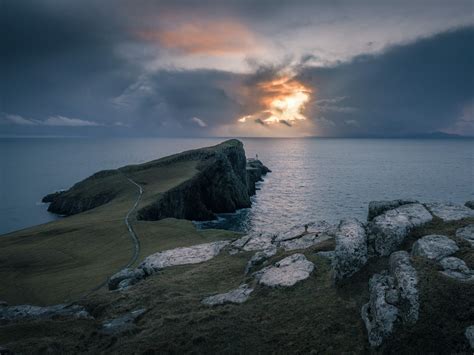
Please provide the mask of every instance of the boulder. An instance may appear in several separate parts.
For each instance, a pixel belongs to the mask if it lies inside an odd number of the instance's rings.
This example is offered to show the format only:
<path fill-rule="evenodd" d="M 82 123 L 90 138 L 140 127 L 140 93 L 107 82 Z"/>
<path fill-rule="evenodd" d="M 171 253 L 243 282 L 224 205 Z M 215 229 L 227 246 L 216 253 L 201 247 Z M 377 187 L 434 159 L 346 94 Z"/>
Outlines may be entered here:
<path fill-rule="evenodd" d="M 114 290 L 123 288 L 124 285 L 129 285 L 133 284 L 137 282 L 145 277 L 145 272 L 141 269 L 135 269 L 125 268 L 120 271 L 112 276 L 108 281 L 108 286 L 109 290 Z M 125 283 L 121 282 L 127 280 L 129 281 Z M 122 287 L 119 286 L 122 285 Z"/>
<path fill-rule="evenodd" d="M 458 220 L 470 217 L 474 217 L 474 210 L 466 206 L 450 203 L 429 203 L 425 205 L 435 217 L 441 218 L 445 222 Z"/>
<path fill-rule="evenodd" d="M 458 237 L 464 239 L 470 243 L 473 248 L 474 246 L 474 224 L 470 224 L 462 228 L 457 229 L 456 232 L 456 237 Z"/>
<path fill-rule="evenodd" d="M 432 216 L 424 206 L 418 203 L 408 204 L 389 210 L 374 218 L 368 225 L 368 229 L 370 253 L 383 256 L 387 256 L 398 249 L 411 229 L 429 222 L 432 220 Z"/>
<path fill-rule="evenodd" d="M 42 307 L 40 306 L 25 305 L 7 306 L 0 307 L 0 322 L 5 322 L 23 320 L 40 320 L 60 318 L 85 319 L 93 319 L 84 307 L 79 305 L 63 304 L 57 304 L 59 305 L 47 306 Z"/>
<path fill-rule="evenodd" d="M 418 282 L 417 273 L 410 261 L 409 254 L 405 251 L 398 251 L 391 254 L 389 260 L 390 273 L 395 281 L 395 287 L 399 294 L 398 308 L 400 309 L 400 314 L 404 323 L 413 324 L 418 320 L 419 309 Z"/>
<path fill-rule="evenodd" d="M 226 293 L 219 294 L 207 297 L 202 300 L 202 303 L 209 306 L 221 305 L 227 303 L 232 303 L 241 304 L 247 300 L 254 289 L 249 287 L 247 284 L 243 284 L 236 289 L 230 291 Z"/>
<path fill-rule="evenodd" d="M 368 335 L 368 341 L 372 347 L 380 346 L 385 338 L 393 332 L 395 323 L 398 317 L 399 311 L 397 307 L 387 302 L 387 293 L 392 291 L 394 287 L 394 280 L 391 276 L 380 274 L 375 274 L 369 281 L 369 287 L 370 295 L 369 302 L 362 306 L 361 315 L 366 327 Z"/>
<path fill-rule="evenodd" d="M 218 241 L 187 247 L 178 248 L 156 253 L 149 256 L 139 265 L 138 269 L 143 269 L 146 274 L 149 275 L 161 269 L 173 266 L 200 263 L 211 259 L 218 255 L 223 248 L 229 245 L 230 241 Z"/>
<path fill-rule="evenodd" d="M 317 235 L 326 234 L 333 235 L 335 232 L 335 226 L 323 220 L 322 221 L 312 222 L 302 225 L 297 225 L 292 227 L 288 230 L 282 233 L 279 233 L 277 237 L 275 238 L 275 242 L 281 242 L 296 239 L 308 234 Z M 307 228 L 307 232 L 306 230 L 305 226 Z"/>
<path fill-rule="evenodd" d="M 291 251 L 301 249 L 305 249 L 319 244 L 332 238 L 333 237 L 328 235 L 322 234 L 323 235 L 313 234 L 306 234 L 298 238 L 293 239 L 280 242 L 279 246 L 287 251 Z"/>
<path fill-rule="evenodd" d="M 365 265 L 368 259 L 367 238 L 363 224 L 353 217 L 348 219 L 343 219 L 340 223 L 337 230 L 335 239 L 336 245 L 334 252 L 333 265 L 333 275 L 335 282 L 337 282 L 351 276 L 358 271 Z"/>
<path fill-rule="evenodd" d="M 302 254 L 297 253 L 287 257 L 279 261 L 272 266 L 267 267 L 254 274 L 260 284 L 271 287 L 279 287 L 277 286 L 287 287 L 292 286 L 298 282 L 308 278 L 314 269 L 314 264 L 306 259 L 306 257 Z"/>
<path fill-rule="evenodd" d="M 471 201 L 467 201 L 465 204 L 465 206 L 471 209 L 474 209 L 474 200 L 469 200 Z"/>
<path fill-rule="evenodd" d="M 473 348 L 474 350 L 474 325 L 470 325 L 472 326 L 468 326 L 465 331 L 465 336 L 467 339 L 472 350 Z"/>
<path fill-rule="evenodd" d="M 431 259 L 439 260 L 454 253 L 460 249 L 455 242 L 451 239 L 445 236 L 441 235 L 429 235 L 421 238 L 414 243 L 412 249 L 412 255 L 425 257 Z"/>
<path fill-rule="evenodd" d="M 443 268 L 445 270 L 440 272 L 446 276 L 457 280 L 463 282 L 467 282 L 474 281 L 474 271 L 469 268 L 464 261 L 458 258 L 454 257 L 447 257 L 440 260 L 440 264 Z"/>
<path fill-rule="evenodd" d="M 243 251 L 254 251 L 267 249 L 272 247 L 273 245 L 274 235 L 269 233 L 259 233 L 257 234 L 251 235 L 249 240 L 248 241 L 242 248 Z"/>
<path fill-rule="evenodd" d="M 135 321 L 145 312 L 145 309 L 139 309 L 124 315 L 117 318 L 107 320 L 102 323 L 101 333 L 109 335 L 117 335 L 134 332 L 136 329 Z"/>
<path fill-rule="evenodd" d="M 408 204 L 419 203 L 419 201 L 412 199 L 399 199 L 395 200 L 370 201 L 368 211 L 368 216 L 367 220 L 370 221 L 374 218 L 389 210 L 394 209 L 403 205 Z"/>
<path fill-rule="evenodd" d="M 274 246 L 272 246 L 268 248 L 263 250 L 264 251 L 259 251 L 255 254 L 253 256 L 246 265 L 245 272 L 246 276 L 249 272 L 251 272 L 253 268 L 262 264 L 269 258 L 275 255 L 278 249 Z"/>

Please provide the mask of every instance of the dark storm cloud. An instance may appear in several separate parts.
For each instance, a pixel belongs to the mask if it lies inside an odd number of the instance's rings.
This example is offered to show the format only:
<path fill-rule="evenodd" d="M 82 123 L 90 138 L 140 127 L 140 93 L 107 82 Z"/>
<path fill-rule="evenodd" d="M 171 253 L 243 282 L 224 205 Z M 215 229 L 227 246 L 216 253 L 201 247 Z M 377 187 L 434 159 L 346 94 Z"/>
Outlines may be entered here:
<path fill-rule="evenodd" d="M 473 28 L 466 28 L 387 49 L 382 54 L 361 56 L 349 61 L 331 61 L 323 55 L 337 51 L 326 47 L 325 37 L 329 38 L 328 43 L 339 43 L 330 37 L 335 25 L 340 26 L 343 35 L 352 28 L 352 22 L 339 22 L 347 17 L 365 24 L 365 19 L 393 12 L 394 5 L 372 6 L 371 1 L 361 2 L 356 6 L 350 1 L 334 6 L 334 2 L 294 1 L 235 1 L 200 1 L 197 7 L 195 1 L 32 1 L 3 1 L 0 13 L 0 134 L 71 133 L 84 134 L 99 131 L 103 134 L 199 135 L 212 134 L 214 128 L 234 124 L 237 118 L 257 105 L 258 97 L 249 100 L 243 93 L 256 83 L 271 78 L 288 67 L 300 73 L 298 78 L 315 89 L 313 100 L 306 115 L 322 129 L 314 134 L 341 135 L 367 135 L 406 134 L 446 129 L 461 121 L 463 127 L 472 127 L 473 77 Z M 225 70 L 214 70 L 214 61 L 210 60 L 207 69 L 192 69 L 173 65 L 175 60 L 184 59 L 193 64 L 195 58 L 182 51 L 183 58 L 171 56 L 168 62 L 163 62 L 165 47 L 136 35 L 144 29 L 161 29 L 162 14 L 180 17 L 183 13 L 191 18 L 205 16 L 207 23 L 221 19 L 246 26 L 257 41 L 276 40 L 276 47 L 297 43 L 316 50 L 294 54 L 302 60 L 296 62 L 288 55 L 262 66 L 260 59 L 242 61 L 242 68 L 251 68 L 252 74 L 243 74 Z M 412 21 L 416 28 L 426 26 L 426 34 L 450 25 L 443 22 L 457 17 L 438 14 L 461 13 L 469 2 L 458 1 L 455 5 L 442 2 L 407 2 L 402 2 L 410 16 L 425 6 L 430 13 L 419 21 Z M 369 36 L 362 41 L 366 48 L 376 47 L 380 43 L 371 36 L 385 30 L 375 26 Z M 287 30 L 311 28 L 316 23 L 327 27 L 297 36 Z M 331 67 L 309 67 L 315 63 L 331 63 Z M 219 59 L 219 48 L 213 48 L 211 52 Z M 402 28 L 397 17 L 392 25 Z"/>
<path fill-rule="evenodd" d="M 461 116 L 464 109 L 474 97 L 474 51 L 470 44 L 474 42 L 474 28 L 470 27 L 444 33 L 406 45 L 391 48 L 381 55 L 356 57 L 353 61 L 330 68 L 307 68 L 300 74 L 300 78 L 317 89 L 318 100 L 314 103 L 310 116 L 322 116 L 334 124 L 324 126 L 324 135 L 373 135 L 392 136 L 443 130 L 453 127 Z M 474 131 L 457 133 L 474 135 Z"/>

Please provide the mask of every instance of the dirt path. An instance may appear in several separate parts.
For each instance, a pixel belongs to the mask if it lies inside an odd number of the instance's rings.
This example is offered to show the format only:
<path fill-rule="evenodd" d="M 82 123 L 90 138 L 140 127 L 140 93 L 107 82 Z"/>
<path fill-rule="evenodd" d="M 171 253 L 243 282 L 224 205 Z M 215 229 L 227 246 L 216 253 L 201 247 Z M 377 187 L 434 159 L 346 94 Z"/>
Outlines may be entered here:
<path fill-rule="evenodd" d="M 132 257 L 129 262 L 124 268 L 127 268 L 133 265 L 137 260 L 139 255 L 140 249 L 140 242 L 129 220 L 130 215 L 135 211 L 140 201 L 143 194 L 143 190 L 141 186 L 130 178 L 127 178 L 129 182 L 135 185 L 139 190 L 139 194 L 136 200 L 134 205 L 132 207 L 128 212 L 124 220 L 127 227 L 134 246 L 134 251 Z"/>

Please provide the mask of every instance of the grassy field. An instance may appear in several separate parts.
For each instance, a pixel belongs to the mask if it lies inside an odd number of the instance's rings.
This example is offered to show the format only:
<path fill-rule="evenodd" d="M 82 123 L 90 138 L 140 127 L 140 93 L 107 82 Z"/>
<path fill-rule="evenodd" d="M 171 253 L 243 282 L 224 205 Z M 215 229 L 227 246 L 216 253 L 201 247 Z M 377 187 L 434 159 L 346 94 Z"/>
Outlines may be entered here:
<path fill-rule="evenodd" d="M 0 299 L 12 304 L 31 303 L 41 305 L 52 304 L 76 299 L 102 283 L 112 274 L 116 272 L 130 260 L 133 246 L 124 221 L 125 214 L 133 205 L 138 195 L 138 188 L 128 181 L 127 176 L 141 185 L 144 191 L 140 205 L 150 203 L 158 199 L 161 193 L 192 177 L 196 172 L 196 161 L 184 161 L 165 166 L 153 166 L 146 169 L 111 175 L 106 177 L 88 182 L 79 192 L 82 196 L 93 195 L 100 191 L 112 190 L 116 197 L 108 203 L 97 208 L 50 223 L 9 234 L 0 238 L 0 279 L 2 283 L 0 290 Z M 171 219 L 156 222 L 136 221 L 133 216 L 131 220 L 142 244 L 139 260 L 157 251 L 173 247 L 197 244 L 205 241 L 235 237 L 234 233 L 223 231 L 196 231 L 191 222 Z"/>
<path fill-rule="evenodd" d="M 303 252 L 317 266 L 309 278 L 290 288 L 272 289 L 258 285 L 246 303 L 239 305 L 227 305 L 210 308 L 201 304 L 201 300 L 208 295 L 236 288 L 243 282 L 254 282 L 250 276 L 244 276 L 244 268 L 252 253 L 242 253 L 232 256 L 225 253 L 205 263 L 169 268 L 141 282 L 126 292 L 110 292 L 94 293 L 81 301 L 96 319 L 89 321 L 45 321 L 13 324 L 0 327 L 0 343 L 20 352 L 135 353 L 314 353 L 375 353 L 369 348 L 365 328 L 360 315 L 361 306 L 368 300 L 368 281 L 371 275 L 387 268 L 387 258 L 373 259 L 359 272 L 342 285 L 334 288 L 328 262 L 314 253 L 335 247 L 329 242 L 317 248 L 308 249 Z M 428 260 L 416 258 L 415 264 L 420 276 L 420 319 L 415 326 L 399 330 L 394 338 L 387 341 L 376 353 L 467 353 L 468 346 L 463 334 L 464 329 L 474 318 L 474 289 L 472 285 L 459 283 L 441 276 L 438 272 L 439 266 Z M 115 337 L 100 335 L 100 322 L 145 307 L 146 313 L 138 320 L 136 332 Z M 474 221 L 470 219 L 446 224 L 436 220 L 424 227 L 414 230 L 402 248 L 409 250 L 416 237 L 432 233 L 440 233 L 453 236 L 456 229 Z M 457 255 L 462 257 L 472 266 L 474 251 L 461 241 L 458 241 L 461 248 Z M 161 221 L 161 228 L 175 231 L 175 220 Z M 281 251 L 270 260 L 276 261 L 289 254 Z M 216 238 L 197 233 L 194 238 L 205 240 Z M 187 239 L 182 237 L 180 243 L 187 244 Z"/>

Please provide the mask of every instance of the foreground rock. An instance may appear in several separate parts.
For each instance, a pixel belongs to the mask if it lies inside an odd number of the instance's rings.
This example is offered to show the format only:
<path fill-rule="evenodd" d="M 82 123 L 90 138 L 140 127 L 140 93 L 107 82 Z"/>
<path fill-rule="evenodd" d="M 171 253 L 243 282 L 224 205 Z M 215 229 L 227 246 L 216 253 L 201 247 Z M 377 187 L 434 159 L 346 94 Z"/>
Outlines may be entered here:
<path fill-rule="evenodd" d="M 92 319 L 91 316 L 84 307 L 77 305 L 70 305 L 62 304 L 42 307 L 38 306 L 27 305 L 9 306 L 4 304 L 0 306 L 0 322 L 5 322 L 23 320 L 38 320 L 71 318 L 74 319 Z"/>
<path fill-rule="evenodd" d="M 143 269 L 135 269 L 125 268 L 114 275 L 110 278 L 108 282 L 108 286 L 109 290 L 123 289 L 132 285 L 136 283 L 145 277 L 145 273 Z"/>
<path fill-rule="evenodd" d="M 202 300 L 202 303 L 209 306 L 221 305 L 227 303 L 234 303 L 239 304 L 245 302 L 253 291 L 254 289 L 249 287 L 247 284 L 243 284 L 236 289 L 230 291 L 226 293 L 219 294 L 207 297 Z"/>
<path fill-rule="evenodd" d="M 390 299 L 390 293 L 393 293 L 394 287 L 394 278 L 387 275 L 375 274 L 369 281 L 370 298 L 368 303 L 363 306 L 361 311 L 361 315 L 366 327 L 368 335 L 368 340 L 371 346 L 380 346 L 385 338 L 393 332 L 395 322 L 397 319 L 399 311 L 395 305 L 389 303 L 386 299 Z"/>
<path fill-rule="evenodd" d="M 457 280 L 463 282 L 469 282 L 474 281 L 474 271 L 469 268 L 464 261 L 458 258 L 454 257 L 447 257 L 440 260 L 440 264 L 443 268 L 445 270 L 440 272 L 446 276 Z"/>
<path fill-rule="evenodd" d="M 456 230 L 456 237 L 461 238 L 467 241 L 471 244 L 472 247 L 474 247 L 474 224 L 471 224 L 465 227 L 461 228 L 460 228 Z"/>
<path fill-rule="evenodd" d="M 454 253 L 460 249 L 455 242 L 451 239 L 445 236 L 441 235 L 429 235 L 421 238 L 414 243 L 412 249 L 412 255 L 425 257 L 429 259 L 439 260 Z"/>
<path fill-rule="evenodd" d="M 262 264 L 269 258 L 275 255 L 277 251 L 277 247 L 273 246 L 261 251 L 259 251 L 255 254 L 252 257 L 248 262 L 245 269 L 245 273 L 246 275 L 252 271 L 252 269 Z"/>
<path fill-rule="evenodd" d="M 377 216 L 378 216 L 389 210 L 391 210 L 401 206 L 407 204 L 419 203 L 419 201 L 412 199 L 399 199 L 397 200 L 370 201 L 368 209 L 368 216 L 367 220 L 370 221 Z"/>
<path fill-rule="evenodd" d="M 361 268 L 368 261 L 367 237 L 363 224 L 356 219 L 352 218 L 342 220 L 339 224 L 335 239 L 336 245 L 332 260 L 333 266 L 333 275 L 336 282 L 351 276 Z"/>
<path fill-rule="evenodd" d="M 145 309 L 139 309 L 114 319 L 107 320 L 104 322 L 102 324 L 101 332 L 108 335 L 121 335 L 121 334 L 134 332 L 136 329 L 135 321 L 144 313 L 145 313 Z"/>
<path fill-rule="evenodd" d="M 138 269 L 143 269 L 146 274 L 149 275 L 161 269 L 173 266 L 199 263 L 210 260 L 219 254 L 223 248 L 231 243 L 228 241 L 217 241 L 215 242 L 201 244 L 189 247 L 178 248 L 156 253 L 149 256 L 139 265 Z"/>
<path fill-rule="evenodd" d="M 368 228 L 370 252 L 383 256 L 387 256 L 398 249 L 408 234 L 414 228 L 426 224 L 432 220 L 432 216 L 424 206 L 418 203 L 408 204 L 389 210 L 376 217 L 369 223 Z"/>
<path fill-rule="evenodd" d="M 390 273 L 375 274 L 369 281 L 369 285 L 370 295 L 369 302 L 362 307 L 361 314 L 363 320 L 366 326 L 369 342 L 371 346 L 377 346 L 381 345 L 385 338 L 392 333 L 397 322 L 401 321 L 401 324 L 413 324 L 417 321 L 419 313 L 418 278 L 416 271 L 411 264 L 409 254 L 403 250 L 392 254 L 389 261 L 390 269 Z"/>
<path fill-rule="evenodd" d="M 474 210 L 466 206 L 450 203 L 430 203 L 426 205 L 427 207 L 434 216 L 441 218 L 445 222 L 459 220 L 465 218 L 474 217 Z"/>
<path fill-rule="evenodd" d="M 256 273 L 255 276 L 260 284 L 271 287 L 279 287 L 277 286 L 287 287 L 292 286 L 298 282 L 308 278 L 314 269 L 314 264 L 306 259 L 306 257 L 302 254 L 294 254 L 281 260 L 274 265 L 265 268 Z"/>
<path fill-rule="evenodd" d="M 465 335 L 470 345 L 471 349 L 474 349 L 474 325 L 470 325 L 472 326 L 467 327 L 465 331 Z"/>
<path fill-rule="evenodd" d="M 334 237 L 325 234 L 321 235 L 315 234 L 307 234 L 300 237 L 291 240 L 287 240 L 279 243 L 280 247 L 287 251 L 299 250 L 300 249 L 306 249 L 315 246 L 333 238 Z"/>

